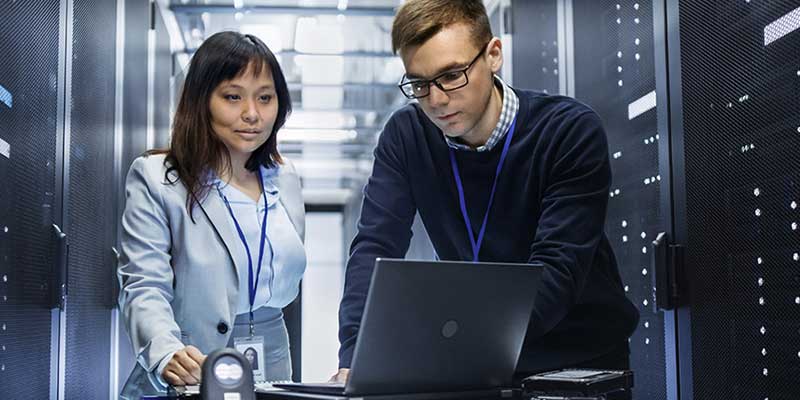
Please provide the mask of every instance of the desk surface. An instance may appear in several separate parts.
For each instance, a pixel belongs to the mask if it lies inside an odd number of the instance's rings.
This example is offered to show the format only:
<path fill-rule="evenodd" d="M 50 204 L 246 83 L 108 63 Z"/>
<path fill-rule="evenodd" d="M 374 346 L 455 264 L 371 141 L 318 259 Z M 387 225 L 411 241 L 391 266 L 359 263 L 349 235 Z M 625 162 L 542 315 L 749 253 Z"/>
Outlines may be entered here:
<path fill-rule="evenodd" d="M 457 399 L 482 400 L 512 400 L 521 398 L 521 390 L 499 390 L 501 389 L 460 392 L 434 393 L 399 394 L 385 395 L 373 395 L 353 397 L 313 394 L 295 392 L 274 388 L 256 390 L 256 397 L 260 400 L 349 400 L 353 399 L 364 400 L 453 400 Z M 174 400 L 176 397 L 160 396 L 147 396 L 140 399 L 143 400 Z M 193 400 L 200 400 L 200 394 L 192 394 L 180 397 L 180 399 Z"/>
<path fill-rule="evenodd" d="M 460 399 L 483 400 L 511 400 L 521 398 L 521 390 L 503 390 L 499 389 L 455 392 L 435 393 L 398 394 L 380 395 L 368 395 L 353 397 L 302 393 L 277 389 L 271 389 L 272 390 L 257 391 L 257 398 L 261 400 L 346 400 L 350 399 L 367 400 L 449 400 Z"/>

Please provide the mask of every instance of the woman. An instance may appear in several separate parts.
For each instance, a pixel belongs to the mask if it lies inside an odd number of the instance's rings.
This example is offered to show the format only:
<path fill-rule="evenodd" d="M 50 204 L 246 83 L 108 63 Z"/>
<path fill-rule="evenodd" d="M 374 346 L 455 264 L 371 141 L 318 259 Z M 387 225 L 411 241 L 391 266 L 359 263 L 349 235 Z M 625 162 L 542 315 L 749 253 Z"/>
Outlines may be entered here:
<path fill-rule="evenodd" d="M 288 337 L 281 309 L 295 299 L 306 263 L 302 241 L 304 233 L 304 209 L 299 180 L 291 164 L 277 153 L 276 134 L 292 108 L 287 84 L 275 57 L 263 42 L 253 36 L 226 31 L 209 37 L 193 56 L 175 116 L 170 149 L 151 151 L 133 162 L 126 181 L 127 204 L 122 219 L 122 256 L 118 273 L 121 280 L 120 306 L 138 361 L 122 392 L 122 398 L 138 399 L 143 395 L 164 393 L 167 385 L 199 384 L 204 355 L 220 347 L 255 348 L 261 355 L 263 380 L 289 380 L 291 375 Z"/>
<path fill-rule="evenodd" d="M 252 347 L 248 347 L 243 353 L 246 359 L 250 364 L 252 370 L 255 371 L 259 370 L 258 358 L 258 354 L 256 350 Z"/>

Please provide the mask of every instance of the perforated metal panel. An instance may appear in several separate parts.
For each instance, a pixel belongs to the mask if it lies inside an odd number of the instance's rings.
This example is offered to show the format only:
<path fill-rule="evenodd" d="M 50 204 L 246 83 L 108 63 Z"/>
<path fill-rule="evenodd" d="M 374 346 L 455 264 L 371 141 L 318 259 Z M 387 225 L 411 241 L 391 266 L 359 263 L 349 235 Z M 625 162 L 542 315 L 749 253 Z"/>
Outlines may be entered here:
<path fill-rule="evenodd" d="M 541 0 L 531 1 L 512 1 L 512 54 L 505 54 L 513 57 L 513 76 L 514 86 L 554 94 L 559 93 L 558 59 L 559 51 L 558 35 L 557 0 Z"/>
<path fill-rule="evenodd" d="M 115 42 L 109 38 L 115 38 L 116 5 L 114 1 L 74 2 L 72 29 L 72 56 L 71 95 L 67 104 L 71 112 L 69 138 L 67 224 L 70 241 L 69 266 L 69 299 L 67 304 L 65 394 L 66 399 L 99 399 L 108 397 L 109 375 L 111 291 L 114 267 L 111 254 L 116 224 L 113 213 L 113 201 L 117 197 L 111 186 L 113 179 L 113 148 L 115 79 Z"/>
<path fill-rule="evenodd" d="M 638 399 L 666 399 L 664 328 L 663 313 L 655 311 L 652 301 L 652 280 L 650 244 L 657 234 L 664 230 L 660 204 L 659 143 L 662 136 L 658 133 L 655 95 L 656 85 L 654 59 L 653 9 L 651 1 L 629 0 L 574 0 L 573 4 L 575 64 L 575 97 L 591 106 L 603 118 L 608 138 L 613 180 L 609 196 L 606 231 L 614 249 L 627 295 L 640 311 L 640 324 L 630 339 L 631 366 L 635 374 L 634 397 Z"/>
<path fill-rule="evenodd" d="M 0 3 L 0 86 L 0 180 L 0 399 L 47 399 L 50 395 L 51 315 L 50 311 L 49 280 L 54 260 L 55 245 L 52 226 L 55 195 L 56 158 L 59 13 L 58 1 L 30 3 L 5 1 Z"/>
<path fill-rule="evenodd" d="M 120 221 L 124 203 L 124 183 L 130 166 L 134 159 L 146 150 L 147 102 L 147 34 L 149 27 L 149 18 L 150 8 L 148 0 L 124 0 L 124 39 L 125 43 L 124 50 L 123 94 L 122 92 L 123 111 L 122 122 L 123 126 L 122 143 L 122 156 L 120 162 L 120 175 L 118 179 L 119 185 L 116 189 L 119 203 L 116 221 Z M 117 373 L 119 377 L 118 392 L 124 384 L 136 363 L 134 351 L 123 323 L 120 322 L 119 331 L 118 368 Z M 118 284 L 115 289 L 118 293 Z"/>
<path fill-rule="evenodd" d="M 795 0 L 709 2 L 681 1 L 679 9 L 686 192 L 687 264 L 691 286 L 691 359 L 694 399 L 746 398 L 797 399 L 800 391 L 800 241 L 800 133 L 800 3 Z"/>

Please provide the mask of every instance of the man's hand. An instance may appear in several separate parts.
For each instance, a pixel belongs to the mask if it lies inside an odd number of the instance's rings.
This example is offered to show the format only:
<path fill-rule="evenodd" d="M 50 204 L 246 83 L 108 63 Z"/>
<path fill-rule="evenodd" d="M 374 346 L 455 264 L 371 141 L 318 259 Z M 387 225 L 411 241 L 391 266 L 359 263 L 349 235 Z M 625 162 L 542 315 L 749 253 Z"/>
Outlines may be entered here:
<path fill-rule="evenodd" d="M 340 368 L 337 373 L 332 376 L 329 381 L 332 382 L 346 383 L 349 376 L 349 373 L 350 369 L 348 368 Z"/>
<path fill-rule="evenodd" d="M 195 385 L 200 383 L 201 379 L 201 368 L 206 356 L 193 346 L 186 346 L 185 348 L 176 352 L 167 364 L 162 373 L 163 379 L 171 385 L 176 386 Z"/>

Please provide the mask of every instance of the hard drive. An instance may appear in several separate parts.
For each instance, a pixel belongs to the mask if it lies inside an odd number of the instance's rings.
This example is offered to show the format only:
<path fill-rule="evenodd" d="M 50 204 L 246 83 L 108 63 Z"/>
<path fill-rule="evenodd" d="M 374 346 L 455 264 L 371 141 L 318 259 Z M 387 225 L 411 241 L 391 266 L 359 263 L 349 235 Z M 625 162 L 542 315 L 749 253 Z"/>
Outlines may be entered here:
<path fill-rule="evenodd" d="M 559 399 L 570 400 L 601 400 L 624 399 L 630 397 L 630 390 L 633 386 L 633 371 L 624 370 L 573 369 L 565 369 L 532 375 L 522 381 L 523 399 L 554 400 Z"/>

